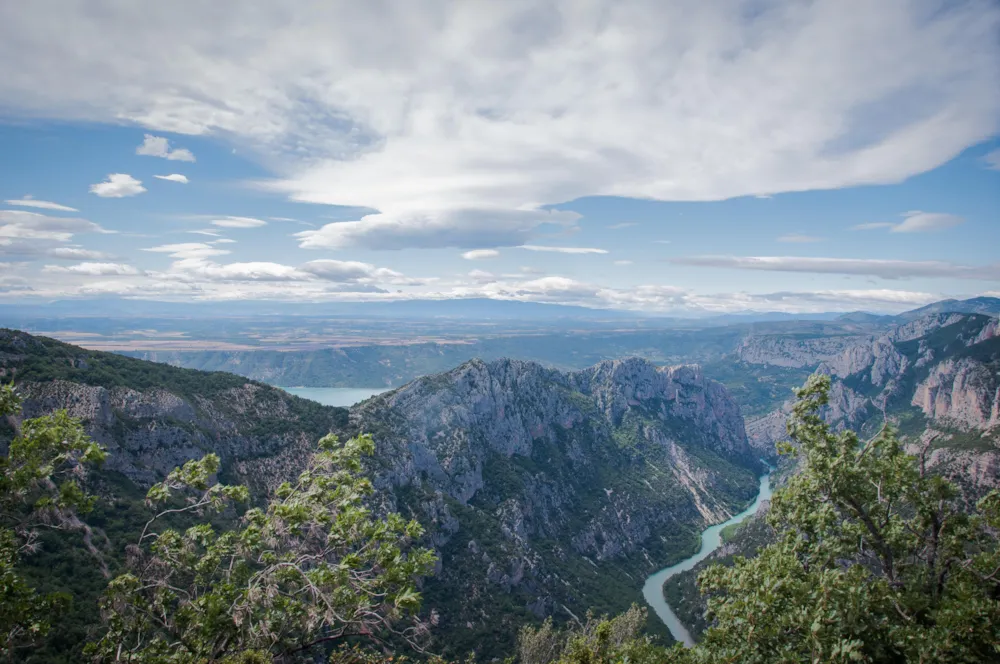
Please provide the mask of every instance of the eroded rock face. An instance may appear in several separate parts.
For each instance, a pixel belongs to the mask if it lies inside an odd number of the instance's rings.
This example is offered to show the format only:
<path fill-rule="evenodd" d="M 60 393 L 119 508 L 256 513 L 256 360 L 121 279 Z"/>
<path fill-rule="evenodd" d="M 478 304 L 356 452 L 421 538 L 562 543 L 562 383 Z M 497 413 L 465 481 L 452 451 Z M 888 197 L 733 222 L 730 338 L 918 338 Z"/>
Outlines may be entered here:
<path fill-rule="evenodd" d="M 952 424 L 964 429 L 991 429 L 1000 425 L 1000 385 L 995 371 L 986 365 L 969 358 L 956 360 L 948 359 L 935 365 L 926 379 L 919 383 L 911 401 L 912 405 L 919 407 L 928 418 Z"/>
<path fill-rule="evenodd" d="M 794 368 L 813 367 L 823 362 L 833 360 L 847 349 L 864 345 L 873 339 L 869 335 L 849 335 L 825 336 L 802 339 L 794 336 L 758 336 L 752 335 L 745 338 L 736 349 L 736 355 L 740 361 L 755 364 L 764 364 L 773 366 Z"/>
<path fill-rule="evenodd" d="M 1000 445 L 1000 348 L 997 344 L 998 320 L 987 316 L 959 314 L 933 314 L 896 327 L 866 344 L 851 347 L 819 366 L 817 370 L 833 377 L 825 419 L 837 428 L 862 429 L 867 422 L 881 422 L 883 411 L 892 421 L 914 416 L 914 407 L 926 418 L 927 431 L 941 430 L 933 456 L 934 468 L 954 478 L 965 478 L 964 484 L 974 487 L 992 486 L 997 470 L 996 456 Z M 747 424 L 748 434 L 756 445 L 767 444 L 781 434 L 789 406 L 787 402 L 783 407 Z"/>

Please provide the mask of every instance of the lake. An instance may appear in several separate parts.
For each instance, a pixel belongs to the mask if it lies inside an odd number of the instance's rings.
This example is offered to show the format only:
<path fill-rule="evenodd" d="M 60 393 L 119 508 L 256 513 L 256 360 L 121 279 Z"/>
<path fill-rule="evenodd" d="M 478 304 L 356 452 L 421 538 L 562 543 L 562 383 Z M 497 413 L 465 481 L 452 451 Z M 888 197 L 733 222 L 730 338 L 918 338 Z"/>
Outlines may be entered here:
<path fill-rule="evenodd" d="M 385 392 L 389 388 L 327 387 L 323 388 L 311 387 L 279 387 L 283 390 L 291 394 L 329 406 L 348 407 L 360 402 L 372 396 Z"/>

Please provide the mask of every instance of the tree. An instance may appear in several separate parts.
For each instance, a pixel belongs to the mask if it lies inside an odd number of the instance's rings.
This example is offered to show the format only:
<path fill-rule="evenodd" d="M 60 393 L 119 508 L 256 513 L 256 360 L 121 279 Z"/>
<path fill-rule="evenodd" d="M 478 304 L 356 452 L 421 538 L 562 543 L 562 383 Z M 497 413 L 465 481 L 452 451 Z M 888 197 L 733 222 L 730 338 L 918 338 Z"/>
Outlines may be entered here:
<path fill-rule="evenodd" d="M 64 529 L 80 527 L 76 514 L 89 511 L 95 499 L 81 488 L 87 465 L 104 461 L 105 452 L 87 437 L 80 422 L 62 410 L 50 415 L 24 421 L 16 432 L 8 447 L 6 456 L 0 456 L 0 655 L 10 660 L 17 649 L 31 646 L 51 629 L 52 623 L 68 606 L 69 596 L 63 593 L 39 595 L 24 579 L 18 569 L 19 559 L 37 549 L 39 533 L 44 528 Z M 20 400 L 12 385 L 2 385 L 0 389 L 0 419 L 20 413 Z"/>
<path fill-rule="evenodd" d="M 662 647 L 655 645 L 650 637 L 643 635 L 647 614 L 646 609 L 634 605 L 626 612 L 613 618 L 588 616 L 586 621 L 573 629 L 562 631 L 555 628 L 550 617 L 538 629 L 527 625 L 519 632 L 516 661 L 520 664 L 614 664 L 625 662 L 632 664 L 657 664 L 663 660 L 667 652 Z"/>
<path fill-rule="evenodd" d="M 221 510 L 250 498 L 247 488 L 210 482 L 220 462 L 214 454 L 184 465 L 148 491 L 147 502 L 158 509 L 128 553 L 129 571 L 111 581 L 102 604 L 107 633 L 87 651 L 99 662 L 182 663 L 229 661 L 313 661 L 316 647 L 339 645 L 352 638 L 378 642 L 393 638 L 419 647 L 427 626 L 415 617 L 421 598 L 415 587 L 418 578 L 430 573 L 436 560 L 430 550 L 410 545 L 423 534 L 419 524 L 394 513 L 378 517 L 364 503 L 374 490 L 363 473 L 362 456 L 373 453 L 374 444 L 369 436 L 359 436 L 341 444 L 334 435 L 325 436 L 296 481 L 282 484 L 263 508 L 249 508 L 230 529 L 220 530 L 204 520 L 206 510 Z M 184 530 L 157 528 L 163 519 L 191 513 L 203 520 Z"/>
<path fill-rule="evenodd" d="M 800 392 L 788 427 L 793 444 L 782 445 L 781 452 L 800 456 L 800 467 L 785 487 L 775 493 L 768 518 L 777 539 L 751 559 L 738 558 L 733 567 L 712 566 L 701 575 L 699 583 L 708 600 L 709 628 L 696 648 L 671 650 L 670 662 L 796 663 L 801 662 L 1000 662 L 1000 554 L 996 538 L 1000 522 L 1000 496 L 995 491 L 980 501 L 974 513 L 964 511 L 953 484 L 926 471 L 923 462 L 907 454 L 891 425 L 863 445 L 852 430 L 834 434 L 820 416 L 830 385 L 828 376 L 813 376 Z"/>

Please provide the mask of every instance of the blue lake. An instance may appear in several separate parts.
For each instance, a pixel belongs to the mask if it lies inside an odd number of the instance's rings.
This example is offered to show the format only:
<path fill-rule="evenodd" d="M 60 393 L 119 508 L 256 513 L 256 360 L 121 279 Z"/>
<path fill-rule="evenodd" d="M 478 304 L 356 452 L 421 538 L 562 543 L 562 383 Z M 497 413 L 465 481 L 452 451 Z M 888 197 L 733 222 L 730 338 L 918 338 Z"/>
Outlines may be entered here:
<path fill-rule="evenodd" d="M 315 401 L 328 406 L 349 407 L 377 394 L 387 391 L 387 388 L 364 388 L 342 387 L 328 388 L 306 387 L 280 387 L 285 391 L 297 396 Z"/>

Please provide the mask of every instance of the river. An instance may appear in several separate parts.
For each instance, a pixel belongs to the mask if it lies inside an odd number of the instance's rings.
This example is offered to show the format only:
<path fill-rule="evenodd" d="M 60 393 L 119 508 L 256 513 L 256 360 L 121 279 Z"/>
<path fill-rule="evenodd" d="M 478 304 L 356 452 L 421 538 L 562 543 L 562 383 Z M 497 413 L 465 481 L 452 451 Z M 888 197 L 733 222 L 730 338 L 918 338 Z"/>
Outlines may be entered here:
<path fill-rule="evenodd" d="M 330 406 L 349 407 L 379 393 L 385 392 L 389 388 L 375 388 L 329 387 L 325 388 L 305 387 L 281 387 L 281 389 L 294 395 Z"/>
<path fill-rule="evenodd" d="M 695 642 L 687 630 L 674 614 L 664 598 L 663 586 L 667 579 L 681 572 L 689 570 L 716 550 L 721 544 L 721 531 L 729 525 L 741 522 L 756 512 L 762 501 L 771 499 L 770 477 L 768 473 L 760 477 L 759 492 L 755 500 L 747 509 L 724 522 L 710 527 L 702 532 L 700 549 L 696 554 L 672 566 L 660 570 L 647 578 L 643 588 L 643 594 L 646 601 L 667 627 L 674 639 L 690 647 Z"/>

